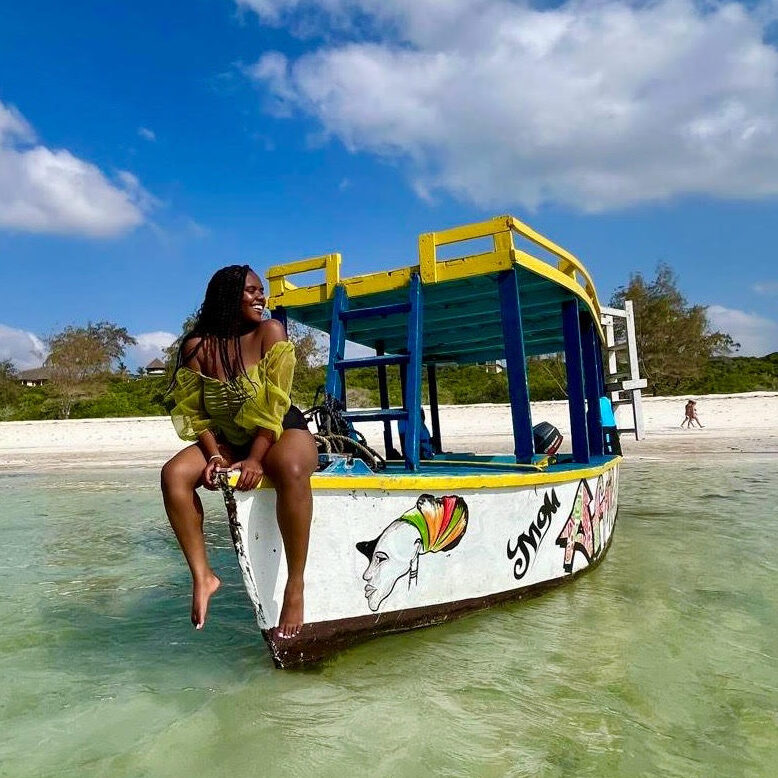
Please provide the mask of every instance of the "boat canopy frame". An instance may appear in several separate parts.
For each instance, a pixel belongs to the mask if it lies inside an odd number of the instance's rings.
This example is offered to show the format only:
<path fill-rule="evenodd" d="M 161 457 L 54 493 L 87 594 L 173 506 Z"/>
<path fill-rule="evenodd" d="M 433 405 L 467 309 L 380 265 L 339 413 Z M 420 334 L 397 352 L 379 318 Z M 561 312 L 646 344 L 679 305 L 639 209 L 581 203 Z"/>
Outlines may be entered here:
<path fill-rule="evenodd" d="M 590 274 L 574 255 L 512 216 L 508 215 L 418 236 L 418 265 L 346 278 L 340 276 L 341 254 L 333 253 L 269 268 L 268 306 L 274 317 L 286 322 L 287 317 L 330 334 L 330 348 L 326 389 L 345 403 L 345 370 L 356 367 L 376 366 L 379 373 L 380 412 L 346 411 L 351 420 L 383 420 L 387 453 L 392 450 L 391 420 L 405 423 L 405 465 L 408 470 L 420 469 L 421 377 L 423 365 L 427 365 L 434 452 L 442 453 L 437 397 L 436 366 L 441 363 L 467 363 L 506 360 L 516 463 L 530 464 L 536 461 L 526 370 L 528 356 L 563 352 L 565 356 L 574 462 L 584 464 L 603 453 L 603 433 L 598 400 L 604 393 L 601 308 Z M 491 239 L 491 251 L 439 260 L 438 248 L 476 239 Z M 403 408 L 389 409 L 385 367 L 399 364 L 403 394 Z M 345 338 L 376 350 L 377 357 L 345 359 Z M 324 283 L 296 287 L 289 278 L 314 271 L 324 271 Z M 543 260 L 516 243 L 527 243 L 549 256 Z"/>

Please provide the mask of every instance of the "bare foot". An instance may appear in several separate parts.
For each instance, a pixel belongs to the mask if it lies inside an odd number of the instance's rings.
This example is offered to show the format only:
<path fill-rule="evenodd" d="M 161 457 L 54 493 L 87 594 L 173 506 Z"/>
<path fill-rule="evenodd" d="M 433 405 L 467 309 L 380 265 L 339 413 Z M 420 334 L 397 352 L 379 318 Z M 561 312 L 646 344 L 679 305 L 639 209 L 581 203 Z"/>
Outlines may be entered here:
<path fill-rule="evenodd" d="M 299 583 L 288 581 L 285 589 L 284 600 L 277 629 L 277 636 L 284 638 L 289 638 L 294 637 L 299 633 L 303 623 L 303 612 L 304 608 L 303 591 L 303 584 L 301 580 Z"/>
<path fill-rule="evenodd" d="M 191 621 L 197 630 L 201 630 L 204 626 L 206 620 L 209 603 L 211 596 L 217 591 L 221 584 L 220 579 L 211 571 L 202 581 L 194 580 L 193 585 Z"/>

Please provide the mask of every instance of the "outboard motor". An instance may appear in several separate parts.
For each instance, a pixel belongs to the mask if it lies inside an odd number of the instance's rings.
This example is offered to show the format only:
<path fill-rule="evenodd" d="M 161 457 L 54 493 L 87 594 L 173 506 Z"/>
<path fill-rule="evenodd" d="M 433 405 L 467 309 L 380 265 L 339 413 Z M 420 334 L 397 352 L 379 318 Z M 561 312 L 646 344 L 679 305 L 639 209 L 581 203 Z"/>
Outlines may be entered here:
<path fill-rule="evenodd" d="M 533 436 L 535 452 L 538 454 L 554 455 L 560 447 L 564 438 L 557 428 L 548 422 L 541 422 L 533 426 Z"/>

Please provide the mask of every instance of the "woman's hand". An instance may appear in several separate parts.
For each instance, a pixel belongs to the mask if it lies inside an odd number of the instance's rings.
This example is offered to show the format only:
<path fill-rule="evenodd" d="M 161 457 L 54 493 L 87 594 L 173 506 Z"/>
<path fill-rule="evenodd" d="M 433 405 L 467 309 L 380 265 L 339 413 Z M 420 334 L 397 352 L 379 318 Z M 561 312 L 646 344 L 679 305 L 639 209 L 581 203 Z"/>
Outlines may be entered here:
<path fill-rule="evenodd" d="M 203 486 L 208 490 L 215 491 L 219 488 L 216 478 L 216 471 L 220 468 L 224 468 L 227 464 L 226 458 L 222 456 L 213 456 L 208 462 L 203 472 L 202 479 Z"/>
<path fill-rule="evenodd" d="M 248 491 L 256 488 L 263 476 L 264 472 L 261 461 L 251 457 L 247 458 L 232 465 L 230 469 L 237 469 L 241 471 L 235 488 L 240 491 Z"/>

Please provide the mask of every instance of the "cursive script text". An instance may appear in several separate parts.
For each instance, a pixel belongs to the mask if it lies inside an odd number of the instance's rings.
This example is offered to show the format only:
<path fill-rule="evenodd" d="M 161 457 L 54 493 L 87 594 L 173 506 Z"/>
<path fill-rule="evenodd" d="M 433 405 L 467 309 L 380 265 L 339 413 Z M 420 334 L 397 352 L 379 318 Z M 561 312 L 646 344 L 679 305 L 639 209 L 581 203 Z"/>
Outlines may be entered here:
<path fill-rule="evenodd" d="M 513 574 L 516 579 L 520 579 L 526 574 L 542 540 L 547 532 L 553 516 L 560 505 L 559 499 L 553 489 L 545 494 L 543 502 L 538 511 L 537 516 L 526 531 L 519 535 L 513 548 L 509 539 L 507 545 L 507 555 L 510 560 L 514 560 Z"/>

